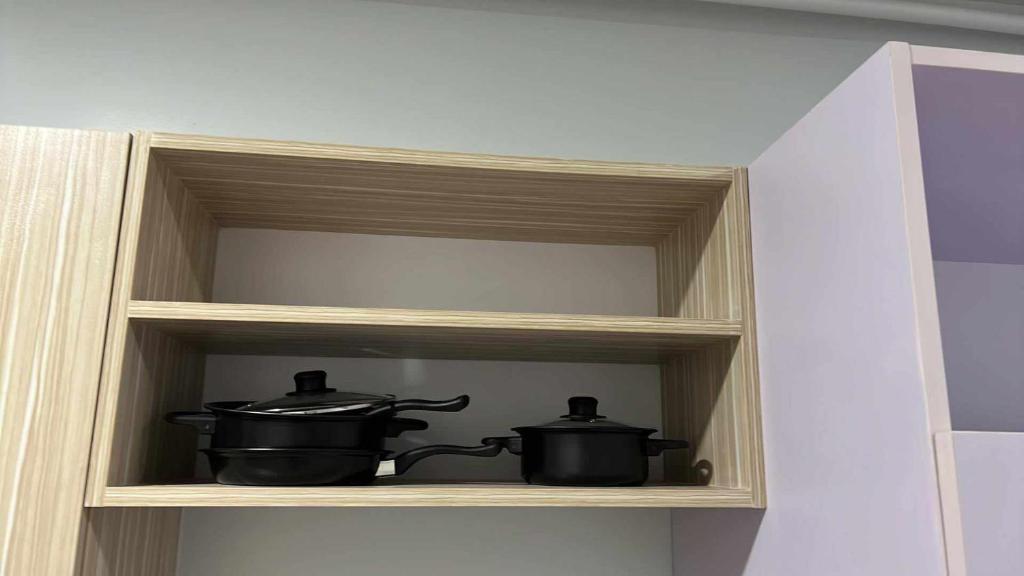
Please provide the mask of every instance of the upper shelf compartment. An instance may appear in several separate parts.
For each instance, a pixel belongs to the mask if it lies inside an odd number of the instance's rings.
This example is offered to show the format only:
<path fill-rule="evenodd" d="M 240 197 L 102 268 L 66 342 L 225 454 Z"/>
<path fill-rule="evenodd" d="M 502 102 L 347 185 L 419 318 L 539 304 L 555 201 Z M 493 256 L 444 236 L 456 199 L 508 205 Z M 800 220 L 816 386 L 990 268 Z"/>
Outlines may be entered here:
<path fill-rule="evenodd" d="M 728 168 L 689 168 L 660 165 L 553 160 L 304 144 L 155 134 L 150 142 L 153 157 L 184 186 L 203 210 L 221 226 L 375 234 L 570 243 L 655 246 L 704 205 L 713 202 L 733 181 L 733 170 Z"/>
<path fill-rule="evenodd" d="M 501 309 L 506 312 L 588 313 L 576 305 L 573 290 L 581 290 L 580 302 L 590 297 L 605 300 L 593 308 L 608 309 L 607 300 L 616 298 L 617 282 L 647 282 L 650 286 L 650 305 L 625 309 L 620 314 L 741 321 L 748 276 L 745 173 L 738 169 L 520 158 L 156 134 L 140 135 L 132 185 L 144 187 L 132 296 L 133 300 L 186 301 L 362 307 L 456 309 L 457 305 L 425 299 L 360 300 L 340 287 L 335 300 L 266 301 L 256 289 L 250 294 L 217 294 L 215 276 L 226 273 L 243 274 L 257 287 L 285 276 L 297 286 L 317 286 L 317 264 L 331 265 L 330 258 L 296 251 L 295 258 L 316 264 L 285 271 L 262 269 L 255 244 L 297 247 L 295 231 L 445 238 L 481 242 L 479 250 L 495 250 L 494 261 L 504 261 L 506 253 L 492 241 L 547 243 L 563 262 L 573 260 L 571 245 L 589 244 L 636 251 L 615 253 L 602 262 L 604 252 L 579 253 L 588 271 L 563 273 L 565 264 L 540 265 L 549 257 L 543 254 L 521 272 L 530 282 L 553 292 L 551 309 Z M 492 290 L 486 271 L 460 270 L 457 292 L 469 302 L 462 310 L 472 310 L 473 290 Z M 218 257 L 218 237 L 227 228 L 257 229 L 235 232 Z M 388 264 L 393 268 L 431 267 L 427 260 Z M 340 249 L 366 249 L 364 244 L 349 242 Z M 581 288 L 566 283 L 592 275 Z M 216 259 L 235 262 L 229 267 Z"/>

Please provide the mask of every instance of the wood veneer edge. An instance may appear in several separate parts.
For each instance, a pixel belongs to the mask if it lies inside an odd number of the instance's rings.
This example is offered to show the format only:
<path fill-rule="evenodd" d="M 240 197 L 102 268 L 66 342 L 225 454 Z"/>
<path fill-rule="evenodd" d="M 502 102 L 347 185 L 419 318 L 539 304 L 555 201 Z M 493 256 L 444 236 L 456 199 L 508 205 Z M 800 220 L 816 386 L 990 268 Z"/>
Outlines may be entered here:
<path fill-rule="evenodd" d="M 367 147 L 305 142 L 220 137 L 156 132 L 150 135 L 150 146 L 155 149 L 163 148 L 181 150 L 287 156 L 379 162 L 504 170 L 517 170 L 602 176 L 617 176 L 706 180 L 728 184 L 732 178 L 732 167 L 688 167 L 669 164 L 637 163 L 534 157 L 440 152 L 393 148 Z"/>

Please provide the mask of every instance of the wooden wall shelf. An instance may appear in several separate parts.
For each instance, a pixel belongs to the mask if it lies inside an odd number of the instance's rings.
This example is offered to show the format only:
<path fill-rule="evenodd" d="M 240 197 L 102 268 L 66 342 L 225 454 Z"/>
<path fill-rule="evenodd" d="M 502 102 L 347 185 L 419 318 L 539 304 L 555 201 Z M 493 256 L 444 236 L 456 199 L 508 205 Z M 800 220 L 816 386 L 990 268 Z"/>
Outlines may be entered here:
<path fill-rule="evenodd" d="M 87 488 L 88 524 L 87 559 L 139 548 L 153 552 L 126 560 L 130 573 L 171 573 L 145 564 L 145 558 L 160 558 L 172 567 L 182 506 L 488 506 L 765 507 L 746 170 L 490 156 L 144 133 L 133 139 Z M 207 353 L 652 363 L 660 365 L 663 436 L 688 439 L 694 448 L 664 455 L 665 484 L 613 489 L 548 488 L 516 484 L 380 484 L 366 487 L 268 488 L 174 483 L 194 476 L 197 443 L 193 432 L 163 422 L 166 412 L 201 407 Z M 219 231 L 232 227 L 517 241 L 650 246 L 657 264 L 657 317 L 308 307 L 259 303 L 216 303 L 212 292 Z M 710 461 L 715 473 L 708 479 L 696 470 L 699 462 Z M 126 533 L 125 522 L 142 528 Z"/>
<path fill-rule="evenodd" d="M 357 357 L 436 358 L 508 360 L 552 360 L 582 362 L 661 363 L 676 354 L 738 339 L 742 332 L 742 321 L 646 317 L 346 308 L 180 302 L 131 301 L 127 313 L 134 324 L 152 328 L 213 354 L 294 354 Z"/>
<path fill-rule="evenodd" d="M 692 486 L 687 487 L 654 485 L 637 487 L 607 488 L 553 487 L 525 485 L 520 483 L 487 483 L 415 484 L 405 483 L 346 487 L 253 487 L 212 484 L 150 485 L 106 488 L 102 506 L 111 507 L 224 507 L 228 506 L 291 507 L 438 507 L 442 506 L 475 507 L 720 507 L 739 508 L 754 506 L 751 490 Z"/>

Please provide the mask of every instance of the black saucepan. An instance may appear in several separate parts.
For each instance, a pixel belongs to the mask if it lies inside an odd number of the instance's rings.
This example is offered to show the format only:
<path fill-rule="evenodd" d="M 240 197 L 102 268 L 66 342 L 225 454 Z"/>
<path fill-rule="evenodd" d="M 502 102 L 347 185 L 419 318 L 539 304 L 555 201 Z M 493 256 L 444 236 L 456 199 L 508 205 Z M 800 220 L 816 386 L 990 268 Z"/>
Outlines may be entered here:
<path fill-rule="evenodd" d="M 638 428 L 606 420 L 597 413 L 597 399 L 590 397 L 574 397 L 569 399 L 569 413 L 558 420 L 543 425 L 512 428 L 520 436 L 485 438 L 482 444 L 506 448 L 511 454 L 521 455 L 521 474 L 525 481 L 532 484 L 587 486 L 630 486 L 643 484 L 648 478 L 648 457 L 660 455 L 663 450 L 688 448 L 688 443 L 681 440 L 665 440 L 648 438 L 656 429 Z"/>
<path fill-rule="evenodd" d="M 332 449 L 273 448 L 223 449 L 202 450 L 207 455 L 217 482 L 221 484 L 271 486 L 353 485 L 370 484 L 375 478 L 400 475 L 421 459 L 442 454 L 452 454 L 472 456 L 496 456 L 503 448 L 498 444 L 472 447 L 438 445 L 416 448 L 395 456 L 385 451 Z"/>

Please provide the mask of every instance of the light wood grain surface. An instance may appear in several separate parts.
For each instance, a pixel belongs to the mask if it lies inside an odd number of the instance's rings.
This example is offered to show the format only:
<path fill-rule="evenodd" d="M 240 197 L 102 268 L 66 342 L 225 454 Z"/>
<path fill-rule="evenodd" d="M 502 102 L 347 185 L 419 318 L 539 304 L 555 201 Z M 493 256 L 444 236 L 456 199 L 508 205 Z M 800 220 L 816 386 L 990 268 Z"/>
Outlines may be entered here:
<path fill-rule="evenodd" d="M 128 311 L 134 325 L 151 328 L 214 353 L 279 354 L 304 354 L 358 357 L 439 358 L 657 363 L 676 353 L 716 342 L 726 342 L 739 336 L 743 328 L 740 322 L 644 317 L 377 309 L 132 301 Z"/>
<path fill-rule="evenodd" d="M 12 576 L 72 574 L 83 512 L 82 501 L 112 279 L 118 227 L 130 139 L 129 134 L 0 126 L 0 574 Z"/>
<path fill-rule="evenodd" d="M 365 147 L 318 143 L 221 137 L 216 136 L 163 133 L 151 133 L 151 147 L 162 149 L 201 152 L 243 154 L 257 156 L 295 157 L 301 159 L 321 159 L 416 165 L 432 167 L 454 167 L 561 174 L 615 177 L 662 178 L 704 181 L 718 183 L 719 187 L 730 184 L 733 176 L 731 167 L 689 167 L 670 164 L 634 163 L 536 157 L 505 156 L 388 148 Z"/>
<path fill-rule="evenodd" d="M 192 458 L 193 442 L 171 431 L 171 427 L 161 420 L 164 412 L 196 406 L 201 397 L 205 359 L 201 351 L 144 326 L 129 326 L 127 311 L 132 293 L 142 298 L 172 298 L 185 301 L 208 300 L 211 291 L 217 227 L 208 215 L 196 205 L 176 177 L 161 163 L 150 161 L 147 134 L 136 136 L 125 199 L 125 206 L 106 346 L 108 360 L 104 366 L 90 468 L 87 501 L 95 501 L 104 486 L 143 481 L 157 475 L 186 473 L 186 458 Z"/>
<path fill-rule="evenodd" d="M 86 503 L 99 502 L 105 486 L 189 473 L 194 461 L 195 440 L 172 432 L 161 416 L 167 411 L 197 406 L 201 397 L 205 356 L 196 349 L 143 326 L 129 326 L 127 307 L 133 293 L 142 298 L 170 298 L 187 301 L 208 299 L 211 288 L 217 226 L 189 196 L 179 180 L 158 162 L 150 162 L 148 134 L 137 134 L 134 140 L 127 182 L 110 311 L 88 477 Z M 173 576 L 175 568 L 179 512 L 175 509 L 125 509 L 115 514 L 89 514 L 86 534 L 81 543 L 79 573 L 101 576 Z"/>
<path fill-rule="evenodd" d="M 80 566 L 76 576 L 175 576 L 176 570 L 181 508 L 140 508 L 120 507 L 116 508 L 87 508 L 80 555 Z"/>
<path fill-rule="evenodd" d="M 254 487 L 205 484 L 110 487 L 105 491 L 103 506 L 211 506 L 362 507 L 461 506 L 494 507 L 580 507 L 750 507 L 752 502 L 749 490 L 716 488 L 700 486 L 650 486 L 618 488 L 549 487 L 521 484 L 417 484 L 322 487 Z"/>
<path fill-rule="evenodd" d="M 89 506 L 118 508 L 123 514 L 90 513 L 82 573 L 130 574 L 132 570 L 172 575 L 177 506 L 568 506 L 763 507 L 757 392 L 744 172 L 732 169 L 515 158 L 144 133 L 133 150 L 111 311 L 87 502 Z M 377 485 L 368 487 L 268 488 L 165 484 L 187 476 L 194 459 L 194 436 L 171 431 L 160 420 L 165 411 L 199 405 L 203 358 L 208 352 L 361 356 L 436 357 L 665 363 L 666 428 L 690 434 L 698 441 L 697 456 L 717 461 L 710 486 L 670 485 L 614 489 L 551 488 L 514 484 Z M 658 248 L 660 318 L 304 307 L 209 303 L 217 232 L 223 226 L 236 226 L 509 240 L 649 245 Z"/>
<path fill-rule="evenodd" d="M 662 396 L 663 428 L 667 436 L 689 439 L 694 447 L 688 454 L 681 452 L 666 454 L 666 474 L 669 479 L 693 482 L 700 480 L 696 466 L 703 461 L 711 462 L 713 471 L 710 481 L 713 486 L 751 489 L 758 506 L 765 506 L 765 495 L 756 338 L 751 261 L 746 170 L 737 169 L 731 186 L 657 245 L 659 309 L 663 317 L 732 318 L 740 325 L 741 337 L 728 343 L 717 343 L 669 358 L 662 366 Z"/>
<path fill-rule="evenodd" d="M 653 245 L 678 226 L 679 221 L 731 183 L 731 169 L 558 160 L 459 154 L 155 134 L 151 140 L 155 160 L 166 166 L 210 215 L 222 226 L 507 240 Z"/>

